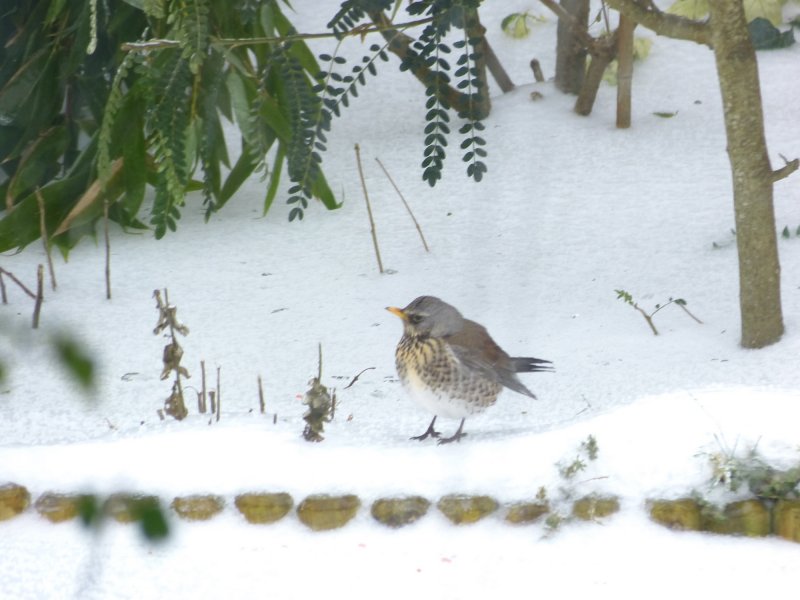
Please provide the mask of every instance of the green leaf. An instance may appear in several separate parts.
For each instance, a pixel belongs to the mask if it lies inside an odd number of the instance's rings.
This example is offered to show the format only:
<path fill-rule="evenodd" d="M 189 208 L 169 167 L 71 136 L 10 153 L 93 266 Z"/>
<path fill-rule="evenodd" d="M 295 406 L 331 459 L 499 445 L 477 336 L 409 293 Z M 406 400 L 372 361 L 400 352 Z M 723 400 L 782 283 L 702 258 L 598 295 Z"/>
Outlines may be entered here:
<path fill-rule="evenodd" d="M 167 538 L 170 532 L 168 522 L 162 508 L 156 500 L 151 502 L 146 502 L 139 508 L 139 520 L 142 533 L 147 540 L 153 542 L 158 542 Z"/>
<path fill-rule="evenodd" d="M 661 118 L 671 118 L 677 115 L 679 111 L 670 112 L 660 111 L 659 111 L 651 113 L 655 116 L 657 116 Z"/>
<path fill-rule="evenodd" d="M 253 172 L 256 161 L 246 145 L 240 156 L 229 173 L 223 184 L 220 194 L 219 203 L 220 207 L 225 204 Z"/>
<path fill-rule="evenodd" d="M 285 148 L 283 144 L 278 144 L 276 155 L 273 163 L 273 167 L 269 177 L 269 182 L 264 202 L 262 215 L 266 215 L 270 208 L 278 191 L 282 169 L 285 157 Z"/>
<path fill-rule="evenodd" d="M 744 4 L 745 16 L 748 23 L 752 23 L 755 19 L 762 18 L 768 20 L 773 26 L 777 27 L 783 22 L 782 9 L 782 4 L 786 1 L 776 0 L 744 0 Z"/>
<path fill-rule="evenodd" d="M 753 45 L 756 50 L 775 49 L 785 48 L 792 45 L 795 41 L 792 28 L 784 32 L 780 32 L 769 20 L 759 17 L 749 23 L 748 28 Z"/>
<path fill-rule="evenodd" d="M 90 390 L 94 384 L 94 375 L 95 369 L 93 361 L 86 351 L 84 347 L 72 337 L 65 334 L 60 334 L 53 338 L 53 346 L 58 358 L 62 365 L 79 384 L 86 390 Z"/>

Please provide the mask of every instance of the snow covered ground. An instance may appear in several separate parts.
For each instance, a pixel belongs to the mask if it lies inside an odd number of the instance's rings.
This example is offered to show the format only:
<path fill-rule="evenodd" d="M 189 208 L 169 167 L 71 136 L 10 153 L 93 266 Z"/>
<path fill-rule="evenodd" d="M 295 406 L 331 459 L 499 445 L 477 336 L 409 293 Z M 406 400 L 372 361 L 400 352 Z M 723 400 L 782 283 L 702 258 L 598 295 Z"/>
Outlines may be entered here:
<path fill-rule="evenodd" d="M 263 184 L 252 180 L 212 222 L 204 225 L 198 197 L 189 199 L 177 232 L 157 242 L 150 236 L 112 231 L 113 301 L 104 300 L 102 245 L 84 242 L 56 266 L 60 289 L 47 294 L 38 338 L 65 327 L 79 333 L 98 361 L 98 390 L 89 400 L 55 366 L 48 350 L 21 332 L 30 321 L 31 302 L 12 286 L 0 320 L 15 333 L 0 348 L 11 375 L 0 388 L 0 481 L 15 481 L 38 495 L 46 491 L 109 493 L 122 490 L 170 495 L 211 492 L 226 496 L 258 490 L 291 492 L 297 501 L 312 493 L 356 493 L 366 501 L 397 494 L 490 493 L 503 503 L 530 498 L 544 485 L 554 497 L 562 483 L 556 463 L 572 460 L 581 441 L 592 433 L 599 443 L 599 457 L 575 486 L 575 493 L 605 492 L 619 495 L 623 510 L 603 523 L 569 524 L 545 539 L 543 526 L 511 527 L 494 516 L 474 526 L 456 528 L 434 509 L 415 525 L 394 532 L 374 522 L 366 509 L 342 531 L 311 533 L 293 517 L 271 526 L 249 526 L 231 507 L 208 524 L 175 521 L 169 541 L 150 547 L 132 528 L 111 523 L 95 537 L 75 523 L 52 526 L 32 511 L 0 525 L 0 598 L 305 598 L 324 593 L 362 597 L 478 598 L 541 594 L 622 598 L 783 594 L 795 584 L 799 546 L 775 538 L 754 540 L 667 531 L 646 519 L 644 499 L 709 491 L 709 454 L 758 450 L 778 468 L 798 462 L 800 406 L 800 237 L 779 238 L 786 333 L 780 344 L 758 351 L 740 349 L 737 268 L 730 180 L 719 93 L 711 51 L 689 43 L 656 38 L 649 58 L 635 66 L 632 129 L 614 129 L 615 88 L 603 86 L 591 117 L 573 115 L 572 100 L 547 83 L 532 84 L 527 62 L 536 56 L 548 77 L 553 74 L 554 19 L 535 27 L 528 40 L 510 40 L 498 31 L 504 14 L 529 7 L 491 4 L 481 13 L 492 42 L 518 89 L 495 97 L 486 132 L 489 172 L 481 185 L 465 179 L 454 139 L 445 178 L 434 190 L 420 179 L 424 98 L 420 86 L 391 61 L 336 124 L 324 165 L 332 187 L 345 202 L 338 212 L 312 206 L 303 222 L 289 224 L 281 201 L 261 219 Z M 557 373 L 522 375 L 538 402 L 506 391 L 491 410 L 466 422 L 467 439 L 447 447 L 409 441 L 431 418 L 405 398 L 393 370 L 400 323 L 383 307 L 404 304 L 421 294 L 438 295 L 481 323 L 509 353 L 551 359 Z M 191 333 L 182 340 L 191 385 L 199 387 L 199 361 L 204 360 L 211 383 L 221 367 L 222 420 L 211 424 L 189 401 L 190 415 L 184 422 L 157 419 L 170 384 L 159 380 L 164 339 L 151 333 L 157 318 L 152 290 L 165 287 Z M 768 144 L 774 166 L 800 154 L 800 83 L 795 76 L 800 45 L 759 54 Z M 323 344 L 323 383 L 337 388 L 339 408 L 320 445 L 304 442 L 301 396 L 317 370 L 317 343 Z M 774 186 L 777 228 L 800 226 L 800 190 L 797 175 Z M 625 289 L 648 310 L 672 297 L 684 298 L 702 326 L 671 305 L 654 316 L 661 335 L 653 336 L 639 314 L 616 298 L 615 289 Z M 386 274 L 378 274 L 352 147 L 360 143 Z M 0 265 L 29 282 L 44 254 L 36 243 L 18 255 L 0 257 Z M 297 1 L 299 31 L 320 31 L 337 6 Z M 409 200 L 432 248 L 426 254 L 404 209 L 372 157 L 379 157 Z M 268 416 L 258 414 L 257 376 L 264 379 Z M 355 375 L 370 366 L 351 388 L 343 389 Z M 357 40 L 345 50 L 358 57 Z M 677 112 L 666 120 L 653 112 Z"/>

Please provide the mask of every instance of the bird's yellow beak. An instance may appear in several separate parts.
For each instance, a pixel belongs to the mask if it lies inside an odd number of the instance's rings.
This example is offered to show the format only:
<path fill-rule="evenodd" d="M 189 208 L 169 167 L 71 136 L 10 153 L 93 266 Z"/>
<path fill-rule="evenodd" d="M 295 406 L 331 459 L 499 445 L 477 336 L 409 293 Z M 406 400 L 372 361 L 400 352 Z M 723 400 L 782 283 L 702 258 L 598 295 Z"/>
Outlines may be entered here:
<path fill-rule="evenodd" d="M 408 320 L 406 313 L 404 313 L 402 309 L 395 307 L 385 307 L 387 308 L 385 309 L 394 314 L 400 318 L 404 321 Z"/>

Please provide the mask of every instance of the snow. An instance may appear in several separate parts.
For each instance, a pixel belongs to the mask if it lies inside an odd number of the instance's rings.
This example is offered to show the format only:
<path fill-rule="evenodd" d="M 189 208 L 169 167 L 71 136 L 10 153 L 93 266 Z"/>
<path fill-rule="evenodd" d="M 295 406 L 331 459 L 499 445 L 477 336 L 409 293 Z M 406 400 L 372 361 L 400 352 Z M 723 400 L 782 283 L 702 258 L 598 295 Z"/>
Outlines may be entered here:
<path fill-rule="evenodd" d="M 0 481 L 24 484 L 32 493 L 141 491 L 169 497 L 194 493 L 221 493 L 229 503 L 222 515 L 207 523 L 174 522 L 168 541 L 150 546 L 129 526 L 108 523 L 95 537 L 76 523 L 51 525 L 32 510 L 0 525 L 0 598 L 128 598 L 309 597 L 327 592 L 352 596 L 473 598 L 545 593 L 623 598 L 784 593 L 795 580 L 798 546 L 776 538 L 756 540 L 669 531 L 647 520 L 647 498 L 679 498 L 696 491 L 711 494 L 709 457 L 717 453 L 742 455 L 754 447 L 776 468 L 797 463 L 800 408 L 800 237 L 779 238 L 786 333 L 779 344 L 757 351 L 739 348 L 738 284 L 729 168 L 713 56 L 707 48 L 655 36 L 651 56 L 635 65 L 632 129 L 614 129 L 615 88 L 602 86 L 592 117 L 573 115 L 572 100 L 546 83 L 532 84 L 528 61 L 537 56 L 547 76 L 553 73 L 554 18 L 520 42 L 499 34 L 499 21 L 515 7 L 487 5 L 481 15 L 496 51 L 518 88 L 506 96 L 496 91 L 486 133 L 489 171 L 481 185 L 466 180 L 454 137 L 444 179 L 433 190 L 421 181 L 423 90 L 391 60 L 334 126 L 324 168 L 343 206 L 333 213 L 313 204 L 302 223 L 286 223 L 287 208 L 279 201 L 261 218 L 264 183 L 252 179 L 220 214 L 204 225 L 199 197 L 189 198 L 177 231 L 162 240 L 112 229 L 112 301 L 105 300 L 102 244 L 85 241 L 56 266 L 58 292 L 47 291 L 39 332 L 27 332 L 33 303 L 11 284 L 0 322 L 10 333 L 0 352 L 11 373 L 0 389 Z M 484 326 L 509 353 L 551 359 L 557 372 L 520 376 L 539 401 L 506 391 L 487 413 L 466 419 L 467 438 L 446 448 L 407 440 L 425 429 L 431 417 L 405 397 L 393 370 L 401 323 L 383 307 L 404 304 L 422 294 L 438 295 Z M 573 484 L 575 494 L 608 493 L 619 496 L 622 511 L 600 523 L 568 523 L 550 536 L 541 525 L 517 527 L 502 523 L 502 511 L 473 526 L 453 527 L 434 507 L 424 519 L 402 530 L 388 530 L 371 519 L 367 505 L 376 498 L 415 493 L 434 501 L 446 493 L 489 493 L 504 504 L 533 497 L 542 485 L 555 500 L 563 483 L 556 465 L 571 461 L 588 434 L 596 437 L 600 455 Z M 171 390 L 160 378 L 163 338 L 152 333 L 157 317 L 152 292 L 165 287 L 191 333 L 181 341 L 191 386 L 199 387 L 199 361 L 204 360 L 210 386 L 221 368 L 222 418 L 218 424 L 199 414 L 187 389 L 188 419 L 160 421 L 155 413 Z M 297 502 L 312 493 L 357 493 L 366 504 L 354 521 L 339 531 L 311 533 L 292 516 L 272 526 L 248 526 L 231 505 L 234 494 L 259 490 L 290 492 Z M 800 110 L 795 72 L 800 45 L 759 55 L 768 146 L 774 167 L 800 154 Z M 98 387 L 88 400 L 56 366 L 42 339 L 61 330 L 77 331 L 98 361 Z M 338 411 L 321 444 L 304 442 L 301 397 L 317 370 L 317 343 L 323 348 L 323 383 L 337 389 Z M 776 228 L 800 226 L 800 191 L 795 176 L 775 185 Z M 680 296 L 702 325 L 670 305 L 653 317 L 661 335 L 654 337 L 640 315 L 615 297 L 624 288 L 647 310 Z M 386 274 L 378 274 L 353 149 L 359 143 Z M 44 255 L 39 243 L 0 259 L 1 265 L 29 283 Z M 380 157 L 410 203 L 432 249 L 426 254 L 409 217 L 373 158 Z M 299 31 L 321 31 L 336 5 L 325 11 L 297 2 Z M 268 414 L 258 414 L 257 376 L 263 376 Z M 356 59 L 362 50 L 355 39 L 343 51 Z M 441 418 L 442 431 L 452 434 L 459 422 Z"/>

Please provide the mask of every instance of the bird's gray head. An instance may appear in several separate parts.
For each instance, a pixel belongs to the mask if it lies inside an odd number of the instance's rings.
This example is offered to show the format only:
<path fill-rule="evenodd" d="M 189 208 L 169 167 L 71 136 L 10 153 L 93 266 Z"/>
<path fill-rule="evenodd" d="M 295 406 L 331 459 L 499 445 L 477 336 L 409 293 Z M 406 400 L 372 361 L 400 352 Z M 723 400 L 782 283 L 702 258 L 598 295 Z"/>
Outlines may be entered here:
<path fill-rule="evenodd" d="M 436 297 L 430 296 L 421 296 L 412 301 L 409 305 L 402 309 L 394 307 L 386 307 L 389 311 L 403 319 L 405 334 L 412 336 L 424 336 L 441 337 L 457 333 L 463 326 L 463 317 L 457 309 Z"/>

